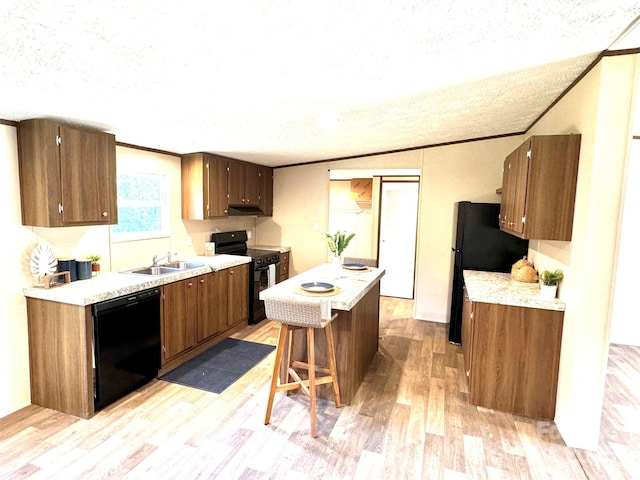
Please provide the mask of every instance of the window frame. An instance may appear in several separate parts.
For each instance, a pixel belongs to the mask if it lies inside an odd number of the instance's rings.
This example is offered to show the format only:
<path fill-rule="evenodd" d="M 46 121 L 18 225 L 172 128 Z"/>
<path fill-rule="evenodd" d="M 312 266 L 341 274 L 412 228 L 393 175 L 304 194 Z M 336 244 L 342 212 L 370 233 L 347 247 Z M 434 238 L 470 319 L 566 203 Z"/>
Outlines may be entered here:
<path fill-rule="evenodd" d="M 170 176 L 166 173 L 131 170 L 117 173 L 117 179 L 120 175 L 135 176 L 152 176 L 159 177 L 160 181 L 160 200 L 145 200 L 117 199 L 117 205 L 118 209 L 122 206 L 134 208 L 148 206 L 160 206 L 160 220 L 161 226 L 160 230 L 151 230 L 131 232 L 121 232 L 115 231 L 118 225 L 111 225 L 110 230 L 112 243 L 120 243 L 133 241 L 166 238 L 170 238 Z M 118 218 L 122 218 L 119 213 Z"/>

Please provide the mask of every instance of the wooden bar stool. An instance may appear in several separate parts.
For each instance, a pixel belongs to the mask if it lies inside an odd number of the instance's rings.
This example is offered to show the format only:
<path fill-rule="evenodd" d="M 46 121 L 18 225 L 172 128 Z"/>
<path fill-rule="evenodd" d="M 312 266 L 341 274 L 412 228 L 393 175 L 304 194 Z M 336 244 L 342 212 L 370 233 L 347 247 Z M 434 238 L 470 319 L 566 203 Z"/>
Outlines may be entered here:
<path fill-rule="evenodd" d="M 316 385 L 332 383 L 336 407 L 340 407 L 340 398 L 336 368 L 335 353 L 331 323 L 336 318 L 337 314 L 331 315 L 331 301 L 326 299 L 321 299 L 320 303 L 316 302 L 297 300 L 265 300 L 265 307 L 266 317 L 281 324 L 265 420 L 265 425 L 269 424 L 272 410 L 274 396 L 277 391 L 286 391 L 300 388 L 310 400 L 311 435 L 317 438 L 316 401 Z M 315 365 L 315 352 L 314 331 L 317 327 L 324 329 L 327 341 L 329 368 Z M 307 362 L 293 361 L 291 355 L 293 348 L 293 331 L 298 329 L 306 329 L 307 351 Z M 279 372 L 285 351 L 288 335 L 288 346 L 286 354 L 286 363 L 287 367 L 285 383 L 279 383 Z M 295 369 L 302 369 L 308 371 L 308 380 L 303 380 Z M 323 372 L 323 376 L 316 375 Z"/>

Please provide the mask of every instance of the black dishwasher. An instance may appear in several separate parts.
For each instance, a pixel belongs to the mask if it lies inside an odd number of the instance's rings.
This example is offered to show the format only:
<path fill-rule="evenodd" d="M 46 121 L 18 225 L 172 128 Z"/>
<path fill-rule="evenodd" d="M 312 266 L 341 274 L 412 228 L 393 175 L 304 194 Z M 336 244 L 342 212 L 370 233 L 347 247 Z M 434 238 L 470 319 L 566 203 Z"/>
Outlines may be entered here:
<path fill-rule="evenodd" d="M 94 410 L 98 411 L 156 377 L 160 368 L 161 358 L 160 327 L 160 288 L 154 288 L 97 303 L 92 306 L 92 313 L 94 332 L 93 356 L 94 362 Z"/>

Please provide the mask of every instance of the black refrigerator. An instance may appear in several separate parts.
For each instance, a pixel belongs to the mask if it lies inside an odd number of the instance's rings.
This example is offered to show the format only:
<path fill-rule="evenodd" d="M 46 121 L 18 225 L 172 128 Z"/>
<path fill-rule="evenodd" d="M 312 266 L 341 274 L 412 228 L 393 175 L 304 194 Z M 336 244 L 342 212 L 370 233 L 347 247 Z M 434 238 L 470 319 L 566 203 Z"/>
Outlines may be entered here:
<path fill-rule="evenodd" d="M 512 265 L 528 253 L 528 240 L 523 240 L 504 232 L 499 229 L 499 218 L 500 204 L 494 203 L 475 203 L 465 201 L 454 204 L 454 224 L 452 254 L 452 289 L 451 308 L 449 328 L 449 342 L 456 344 L 461 344 L 461 329 L 463 301 L 463 270 L 471 270 L 501 272 L 510 272 Z"/>

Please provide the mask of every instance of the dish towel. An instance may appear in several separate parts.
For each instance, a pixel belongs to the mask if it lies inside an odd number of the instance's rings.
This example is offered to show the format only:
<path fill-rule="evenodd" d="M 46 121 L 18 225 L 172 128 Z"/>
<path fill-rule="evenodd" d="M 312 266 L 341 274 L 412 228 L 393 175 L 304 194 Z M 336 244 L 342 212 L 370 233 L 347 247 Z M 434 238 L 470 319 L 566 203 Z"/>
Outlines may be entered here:
<path fill-rule="evenodd" d="M 271 264 L 269 265 L 268 266 L 268 288 L 273 287 L 276 283 L 276 266 L 275 264 Z"/>

